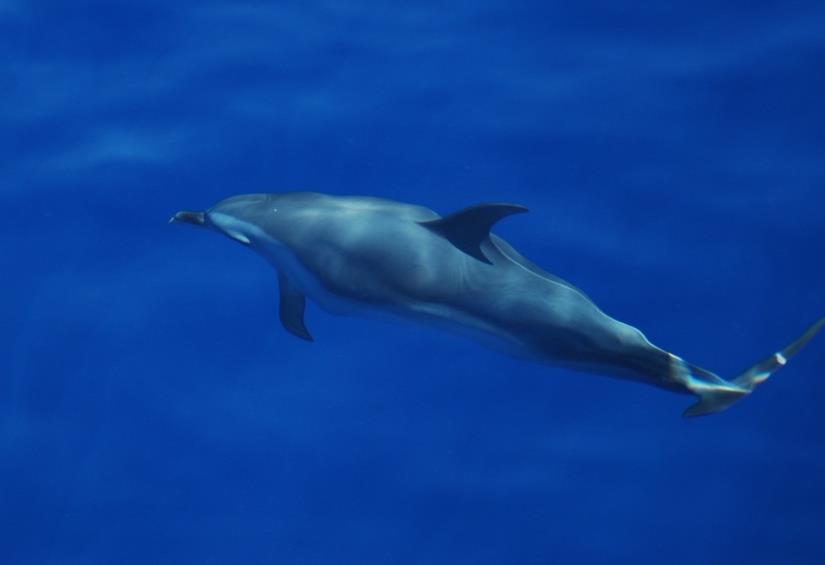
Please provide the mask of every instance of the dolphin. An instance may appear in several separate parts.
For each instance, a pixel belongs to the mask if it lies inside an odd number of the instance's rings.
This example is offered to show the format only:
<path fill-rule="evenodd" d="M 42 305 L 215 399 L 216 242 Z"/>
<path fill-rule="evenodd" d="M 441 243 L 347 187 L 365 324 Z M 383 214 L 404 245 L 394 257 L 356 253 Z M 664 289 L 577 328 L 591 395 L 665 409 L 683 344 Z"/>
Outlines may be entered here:
<path fill-rule="evenodd" d="M 307 297 L 326 311 L 337 314 L 388 314 L 392 317 L 430 323 L 468 336 L 495 350 L 542 363 L 623 378 L 699 398 L 683 414 L 686 418 L 720 412 L 748 394 L 790 359 L 825 325 L 825 317 L 818 320 L 789 345 L 758 362 L 732 380 L 725 379 L 651 343 L 641 331 L 604 313 L 584 292 L 526 259 L 503 239 L 489 232 L 495 222 L 528 209 L 512 203 L 488 203 L 471 206 L 443 217 L 426 207 L 365 196 L 336 196 L 307 192 L 245 194 L 227 198 L 205 211 L 179 211 L 170 220 L 214 229 L 263 256 L 277 270 L 280 294 L 279 316 L 285 330 L 304 340 L 313 341 L 303 318 Z"/>

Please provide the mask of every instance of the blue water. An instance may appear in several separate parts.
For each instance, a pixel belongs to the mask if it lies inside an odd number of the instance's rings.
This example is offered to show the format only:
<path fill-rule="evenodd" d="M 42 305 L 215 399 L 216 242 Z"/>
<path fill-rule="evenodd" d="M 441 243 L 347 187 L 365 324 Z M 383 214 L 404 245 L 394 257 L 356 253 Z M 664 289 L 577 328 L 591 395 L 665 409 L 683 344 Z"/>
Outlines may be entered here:
<path fill-rule="evenodd" d="M 202 209 L 235 193 L 296 190 L 373 195 L 427 205 L 443 214 L 480 201 L 511 201 L 530 206 L 532 213 L 503 221 L 496 231 L 536 262 L 582 288 L 609 313 L 642 329 L 654 342 L 728 377 L 792 339 L 825 310 L 825 11 L 823 2 L 454 2 L 286 1 L 282 2 L 2 0 L 0 4 L 0 242 L 0 561 L 4 564 L 422 564 L 819 564 L 825 562 L 825 336 L 820 337 L 756 393 L 721 415 L 695 420 L 679 418 L 690 399 L 644 386 L 512 360 L 437 330 L 330 316 L 310 304 L 305 318 L 317 342 L 304 344 L 278 324 L 276 275 L 259 257 L 217 235 L 165 223 L 180 208 Z"/>

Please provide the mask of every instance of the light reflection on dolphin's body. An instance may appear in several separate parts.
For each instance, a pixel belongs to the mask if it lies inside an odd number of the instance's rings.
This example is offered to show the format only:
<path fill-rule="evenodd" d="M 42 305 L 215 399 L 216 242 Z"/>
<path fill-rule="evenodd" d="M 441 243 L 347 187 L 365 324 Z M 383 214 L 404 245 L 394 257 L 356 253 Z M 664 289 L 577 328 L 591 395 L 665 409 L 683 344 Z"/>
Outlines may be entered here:
<path fill-rule="evenodd" d="M 533 264 L 489 230 L 496 221 L 527 209 L 513 204 L 480 204 L 442 218 L 429 208 L 369 197 L 342 197 L 313 193 L 245 194 L 225 199 L 205 212 L 180 211 L 170 220 L 213 228 L 259 253 L 277 269 L 280 289 L 280 318 L 285 328 L 301 339 L 312 340 L 303 321 L 306 296 L 331 313 L 383 313 L 431 323 L 467 334 L 484 344 L 507 353 L 550 364 L 616 376 L 699 397 L 697 402 L 685 411 L 685 417 L 720 412 L 757 387 L 793 355 L 825 324 L 823 317 L 787 347 L 762 360 L 737 377 L 728 381 L 650 343 L 640 331 L 605 314 L 579 289 Z"/>

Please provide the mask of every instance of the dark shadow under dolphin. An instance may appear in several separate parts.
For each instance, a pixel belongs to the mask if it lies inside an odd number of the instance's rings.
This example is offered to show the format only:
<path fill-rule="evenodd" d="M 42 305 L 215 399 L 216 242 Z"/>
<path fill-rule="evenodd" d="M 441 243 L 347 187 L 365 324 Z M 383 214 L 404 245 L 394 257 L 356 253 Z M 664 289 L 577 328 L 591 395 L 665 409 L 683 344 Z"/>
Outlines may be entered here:
<path fill-rule="evenodd" d="M 825 325 L 822 317 L 793 342 L 732 379 L 724 379 L 650 343 L 640 331 L 603 313 L 582 291 L 524 258 L 506 241 L 490 233 L 490 228 L 503 217 L 527 211 L 523 206 L 500 203 L 476 205 L 443 217 L 424 207 L 369 197 L 342 197 L 313 193 L 242 194 L 223 200 L 205 212 L 180 211 L 169 220 L 212 228 L 259 253 L 277 269 L 280 291 L 280 320 L 287 330 L 303 340 L 313 341 L 304 321 L 305 296 L 332 313 L 381 313 L 432 323 L 462 333 L 502 352 L 550 364 L 616 376 L 677 392 L 696 395 L 699 400 L 684 412 L 685 417 L 720 412 L 751 392 L 796 353 Z"/>

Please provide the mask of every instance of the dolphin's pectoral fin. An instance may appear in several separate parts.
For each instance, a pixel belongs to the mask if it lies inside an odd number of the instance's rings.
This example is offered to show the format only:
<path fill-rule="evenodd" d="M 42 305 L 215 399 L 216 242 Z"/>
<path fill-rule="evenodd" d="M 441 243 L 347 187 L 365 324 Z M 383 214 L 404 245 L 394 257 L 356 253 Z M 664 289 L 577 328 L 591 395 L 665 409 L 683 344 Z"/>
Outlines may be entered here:
<path fill-rule="evenodd" d="M 310 342 L 314 341 L 304 324 L 305 297 L 293 284 L 285 275 L 279 272 L 278 275 L 280 296 L 279 313 L 280 319 L 285 329 L 296 336 Z"/>
<path fill-rule="evenodd" d="M 462 251 L 483 262 L 490 263 L 489 259 L 483 253 L 481 247 L 482 243 L 489 240 L 490 230 L 495 223 L 507 216 L 528 211 L 526 207 L 520 205 L 504 203 L 492 203 L 488 204 L 481 204 L 465 208 L 440 219 L 421 222 L 419 223 L 441 235 Z"/>

